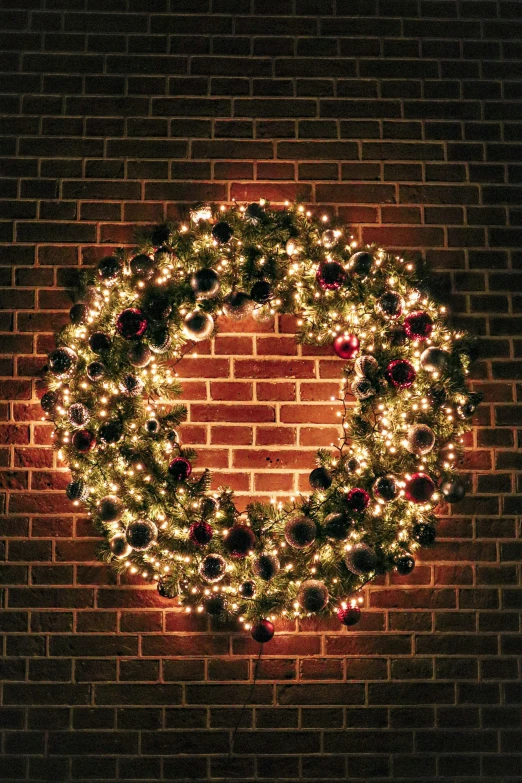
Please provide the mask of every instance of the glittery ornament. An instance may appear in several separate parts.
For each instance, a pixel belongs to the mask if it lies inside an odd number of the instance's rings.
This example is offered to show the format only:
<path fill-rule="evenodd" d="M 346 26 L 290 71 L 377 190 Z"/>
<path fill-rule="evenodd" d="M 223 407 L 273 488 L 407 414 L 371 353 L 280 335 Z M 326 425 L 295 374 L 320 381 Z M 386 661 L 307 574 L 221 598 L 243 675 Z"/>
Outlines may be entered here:
<path fill-rule="evenodd" d="M 351 606 L 341 607 L 337 610 L 337 616 L 341 624 L 348 627 L 355 625 L 360 621 L 361 611 L 359 607 L 355 605 Z"/>
<path fill-rule="evenodd" d="M 176 481 L 181 482 L 189 478 L 192 472 L 192 466 L 189 460 L 183 457 L 176 457 L 169 463 L 168 471 L 169 475 Z"/>
<path fill-rule="evenodd" d="M 350 511 L 357 512 L 363 512 L 367 507 L 370 501 L 370 497 L 367 491 L 357 487 L 350 490 L 345 497 L 345 505 Z"/>
<path fill-rule="evenodd" d="M 204 609 L 208 615 L 215 617 L 222 615 L 226 610 L 227 603 L 225 595 L 219 594 L 214 594 L 204 600 Z"/>
<path fill-rule="evenodd" d="M 255 202 L 249 204 L 244 213 L 245 220 L 252 225 L 257 225 L 263 221 L 266 217 L 266 212 L 259 203 Z"/>
<path fill-rule="evenodd" d="M 402 298 L 397 292 L 388 291 L 381 295 L 378 300 L 378 307 L 383 314 L 392 319 L 399 317 L 402 313 L 404 303 Z"/>
<path fill-rule="evenodd" d="M 131 374 L 126 374 L 122 380 L 119 384 L 119 387 L 122 392 L 128 396 L 133 397 L 139 396 L 142 392 L 144 388 L 144 384 L 141 379 Z"/>
<path fill-rule="evenodd" d="M 330 249 L 336 245 L 338 240 L 335 230 L 329 229 L 323 232 L 321 236 L 321 243 L 326 249 Z"/>
<path fill-rule="evenodd" d="M 444 482 L 441 487 L 441 490 L 445 500 L 449 503 L 453 504 L 461 501 L 464 497 L 466 493 L 465 485 L 463 483 L 460 479 L 457 478 L 450 481 Z"/>
<path fill-rule="evenodd" d="M 394 559 L 394 566 L 397 572 L 401 575 L 405 576 L 410 574 L 413 570 L 415 566 L 415 561 L 411 554 L 406 553 Z"/>
<path fill-rule="evenodd" d="M 362 277 L 367 276 L 371 270 L 374 260 L 373 254 L 364 251 L 360 251 L 352 255 L 349 260 L 349 263 L 354 273 Z"/>
<path fill-rule="evenodd" d="M 219 221 L 213 226 L 212 231 L 212 236 L 217 243 L 221 244 L 226 244 L 230 240 L 234 233 L 232 227 L 225 221 Z"/>
<path fill-rule="evenodd" d="M 368 355 L 362 355 L 355 360 L 354 365 L 354 371 L 358 376 L 368 378 L 374 378 L 380 366 L 374 356 Z"/>
<path fill-rule="evenodd" d="M 318 268 L 316 274 L 316 278 L 319 285 L 323 290 L 338 290 L 344 283 L 346 279 L 346 272 L 342 266 L 342 265 L 335 261 L 327 261 L 321 263 Z"/>
<path fill-rule="evenodd" d="M 315 522 L 310 518 L 304 515 L 300 515 L 290 519 L 286 524 L 284 531 L 284 536 L 287 543 L 295 549 L 304 549 L 311 545 L 315 540 L 317 531 Z"/>
<path fill-rule="evenodd" d="M 304 582 L 300 585 L 298 592 L 297 599 L 300 606 L 304 611 L 314 613 L 322 611 L 327 605 L 329 600 L 329 593 L 324 583 L 318 580 L 312 579 Z"/>
<path fill-rule="evenodd" d="M 77 325 L 81 325 L 87 323 L 89 314 L 88 306 L 83 303 L 77 303 L 71 307 L 69 314 L 70 319 L 72 324 Z"/>
<path fill-rule="evenodd" d="M 377 563 L 377 557 L 375 551 L 366 544 L 360 543 L 352 547 L 345 555 L 345 563 L 348 570 L 357 575 L 361 576 L 369 574 L 376 569 Z"/>
<path fill-rule="evenodd" d="M 137 339 L 144 335 L 148 326 L 148 322 L 142 311 L 137 308 L 128 308 L 120 313 L 116 321 L 116 328 L 118 332 L 126 340 Z"/>
<path fill-rule="evenodd" d="M 358 400 L 362 400 L 367 399 L 375 395 L 376 390 L 371 381 L 367 378 L 358 377 L 351 383 L 351 391 L 354 397 Z"/>
<path fill-rule="evenodd" d="M 148 434 L 152 436 L 158 435 L 160 431 L 161 427 L 159 420 L 153 417 L 148 419 L 145 425 L 145 428 Z"/>
<path fill-rule="evenodd" d="M 412 364 L 408 360 L 402 359 L 397 359 L 390 362 L 387 367 L 385 374 L 388 381 L 397 388 L 408 388 L 414 383 L 416 376 L 416 372 Z"/>
<path fill-rule="evenodd" d="M 158 531 L 155 523 L 150 520 L 137 520 L 129 524 L 126 530 L 126 540 L 134 550 L 143 551 L 147 549 L 152 545 L 156 543 L 158 535 Z"/>
<path fill-rule="evenodd" d="M 71 424 L 75 426 L 80 427 L 85 425 L 89 422 L 90 418 L 90 414 L 88 408 L 84 404 L 80 403 L 74 403 L 69 407 L 68 414 L 68 418 Z"/>
<path fill-rule="evenodd" d="M 60 403 L 60 396 L 57 392 L 53 391 L 49 391 L 44 393 L 40 401 L 40 404 L 44 412 L 53 414 L 55 412 Z"/>
<path fill-rule="evenodd" d="M 406 480 L 405 495 L 407 499 L 411 502 L 418 504 L 429 502 L 435 490 L 435 486 L 433 481 L 426 473 L 418 472 L 413 474 L 410 478 Z"/>
<path fill-rule="evenodd" d="M 170 245 L 172 242 L 172 233 L 168 225 L 162 224 L 154 229 L 151 238 L 152 245 L 155 247 L 159 247 L 163 245 Z"/>
<path fill-rule="evenodd" d="M 334 512 L 327 515 L 324 519 L 322 529 L 327 538 L 337 541 L 343 541 L 347 539 L 352 527 L 352 521 L 344 512 Z"/>
<path fill-rule="evenodd" d="M 185 316 L 183 329 L 186 336 L 190 339 L 196 342 L 204 340 L 211 335 L 214 328 L 214 322 L 211 315 L 200 310 L 195 310 Z"/>
<path fill-rule="evenodd" d="M 152 359 L 152 353 L 150 347 L 141 342 L 137 342 L 132 344 L 129 348 L 127 355 L 129 361 L 132 366 L 140 368 L 146 367 Z"/>
<path fill-rule="evenodd" d="M 265 581 L 269 581 L 277 575 L 280 569 L 280 564 L 278 556 L 267 553 L 263 553 L 254 560 L 253 569 L 254 574 Z"/>
<path fill-rule="evenodd" d="M 248 600 L 254 598 L 256 591 L 256 586 L 254 581 L 250 580 L 244 582 L 240 585 L 238 589 L 239 595 L 243 598 Z"/>
<path fill-rule="evenodd" d="M 116 256 L 108 256 L 101 259 L 98 265 L 98 276 L 107 284 L 113 285 L 117 280 L 123 268 L 122 262 Z"/>
<path fill-rule="evenodd" d="M 429 372 L 434 372 L 443 373 L 447 368 L 450 356 L 448 352 L 442 349 L 432 346 L 430 346 L 422 352 L 420 359 L 420 364 L 423 369 Z"/>
<path fill-rule="evenodd" d="M 193 523 L 192 523 L 189 529 L 189 538 L 192 542 L 194 544 L 199 547 L 203 547 L 209 544 L 213 537 L 213 529 L 209 523 L 203 520 L 199 520 Z"/>
<path fill-rule="evenodd" d="M 255 302 L 259 304 L 263 304 L 267 302 L 271 299 L 272 295 L 272 290 L 269 282 L 265 280 L 260 280 L 253 284 L 250 294 L 250 298 Z"/>
<path fill-rule="evenodd" d="M 429 314 L 422 311 L 409 314 L 404 321 L 404 326 L 407 336 L 414 341 L 422 341 L 429 338 L 433 329 L 433 322 Z"/>
<path fill-rule="evenodd" d="M 106 367 L 102 362 L 98 361 L 93 361 L 87 365 L 86 372 L 89 379 L 95 382 L 99 381 L 105 376 L 106 372 Z"/>
<path fill-rule="evenodd" d="M 358 337 L 352 334 L 344 334 L 336 337 L 333 343 L 334 351 L 341 359 L 348 360 L 353 359 L 356 357 L 359 350 L 360 344 Z"/>
<path fill-rule="evenodd" d="M 423 424 L 414 424 L 409 427 L 406 434 L 406 449 L 411 453 L 417 455 L 424 455 L 428 453 L 433 449 L 436 440 L 434 431 L 427 425 Z"/>
<path fill-rule="evenodd" d="M 112 343 L 111 339 L 109 335 L 103 332 L 98 331 L 93 333 L 89 338 L 89 346 L 92 351 L 97 354 L 102 354 L 110 350 Z"/>
<path fill-rule="evenodd" d="M 123 534 L 117 534 L 111 538 L 109 542 L 109 548 L 113 555 L 119 559 L 127 558 L 132 552 L 132 548 L 128 542 Z"/>
<path fill-rule="evenodd" d="M 201 299 L 207 299 L 215 297 L 219 293 L 220 287 L 220 279 L 218 274 L 211 268 L 202 268 L 191 275 L 190 280 L 190 285 L 196 296 Z"/>
<path fill-rule="evenodd" d="M 77 355 L 73 350 L 67 347 L 60 347 L 51 352 L 48 357 L 48 367 L 51 374 L 59 378 L 66 376 L 73 371 L 77 361 Z"/>
<path fill-rule="evenodd" d="M 101 520 L 106 523 L 118 521 L 122 516 L 124 511 L 124 505 L 118 497 L 109 495 L 101 499 L 98 505 L 98 515 Z"/>
<path fill-rule="evenodd" d="M 130 266 L 131 274 L 142 280 L 148 280 L 152 278 L 156 268 L 156 264 L 153 258 L 152 258 L 146 254 L 138 254 L 131 259 Z"/>
<path fill-rule="evenodd" d="M 162 354 L 167 352 L 171 345 L 171 338 L 169 328 L 165 326 L 166 327 L 158 327 L 154 329 L 150 335 L 149 333 L 147 338 L 148 342 L 148 346 L 151 351 L 156 354 Z"/>
<path fill-rule="evenodd" d="M 82 454 L 85 454 L 91 451 L 96 445 L 96 437 L 92 432 L 86 429 L 82 429 L 76 431 L 72 437 L 72 445 L 76 451 Z"/>
<path fill-rule="evenodd" d="M 255 304 L 248 294 L 242 291 L 233 291 L 224 298 L 223 303 L 223 311 L 226 316 L 234 320 L 240 320 L 250 315 Z"/>
<path fill-rule="evenodd" d="M 218 554 L 208 554 L 202 561 L 198 569 L 200 576 L 209 583 L 214 583 L 220 581 L 225 576 L 227 563 L 224 558 Z"/>
<path fill-rule="evenodd" d="M 67 498 L 72 501 L 82 501 L 86 500 L 89 494 L 89 488 L 83 480 L 79 479 L 70 482 L 67 486 L 65 492 Z"/>
<path fill-rule="evenodd" d="M 313 490 L 326 490 L 332 485 L 332 477 L 329 471 L 325 468 L 321 466 L 313 469 L 309 475 L 309 483 Z"/>
<path fill-rule="evenodd" d="M 239 559 L 243 559 L 249 555 L 256 545 L 256 537 L 253 531 L 249 526 L 241 524 L 235 524 L 229 530 L 223 541 L 223 546 L 225 550 L 232 558 Z"/>
<path fill-rule="evenodd" d="M 390 474 L 378 477 L 374 482 L 372 488 L 372 492 L 376 498 L 389 502 L 395 499 L 399 493 L 399 487 L 396 478 Z"/>
<path fill-rule="evenodd" d="M 436 536 L 436 531 L 432 524 L 425 523 L 417 523 L 413 525 L 412 534 L 412 538 L 422 546 L 429 546 L 434 543 Z"/>
<path fill-rule="evenodd" d="M 273 623 L 266 619 L 262 619 L 252 626 L 251 635 L 254 640 L 255 641 L 261 644 L 267 643 L 273 638 L 275 630 Z"/>

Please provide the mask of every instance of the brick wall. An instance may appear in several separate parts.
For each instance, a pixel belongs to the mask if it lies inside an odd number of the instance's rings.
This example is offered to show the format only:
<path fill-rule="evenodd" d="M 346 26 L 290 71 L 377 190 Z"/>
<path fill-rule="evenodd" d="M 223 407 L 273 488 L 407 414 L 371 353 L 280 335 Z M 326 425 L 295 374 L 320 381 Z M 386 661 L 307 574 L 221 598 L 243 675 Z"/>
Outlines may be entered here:
<path fill-rule="evenodd" d="M 1 399 L 0 452 L 3 630 L 0 780 L 5 781 L 128 781 L 233 778 L 240 780 L 333 780 L 515 781 L 522 775 L 520 653 L 520 495 L 517 394 L 522 365 L 520 298 L 522 145 L 522 3 L 512 0 L 64 0 L 62 0 L 0 0 L 2 142 L 0 208 Z M 356 632 L 339 631 L 336 623 L 287 628 L 265 649 L 254 691 L 235 742 L 236 765 L 225 764 L 230 735 L 250 686 L 257 649 L 246 636 L 187 619 L 141 583 L 116 585 L 111 571 L 92 560 L 96 542 L 85 519 L 73 515 L 62 491 L 68 475 L 57 467 L 37 403 L 38 377 L 55 330 L 65 319 L 70 303 L 66 289 L 79 265 L 90 263 L 117 243 L 131 242 L 133 225 L 177 216 L 187 201 L 270 198 L 277 202 L 298 195 L 344 217 L 361 239 L 426 255 L 451 302 L 456 320 L 484 338 L 473 378 L 485 395 L 464 465 L 472 490 L 451 519 L 441 521 L 439 546 L 423 556 L 412 576 L 375 585 L 365 595 L 368 608 Z M 282 321 L 275 331 L 250 324 L 237 334 L 225 323 L 217 341 L 180 365 L 192 411 L 184 436 L 199 446 L 203 464 L 216 467 L 242 495 L 284 493 L 303 487 L 312 451 L 335 435 L 335 414 L 329 401 L 339 367 L 335 360 L 295 349 L 291 321 Z"/>

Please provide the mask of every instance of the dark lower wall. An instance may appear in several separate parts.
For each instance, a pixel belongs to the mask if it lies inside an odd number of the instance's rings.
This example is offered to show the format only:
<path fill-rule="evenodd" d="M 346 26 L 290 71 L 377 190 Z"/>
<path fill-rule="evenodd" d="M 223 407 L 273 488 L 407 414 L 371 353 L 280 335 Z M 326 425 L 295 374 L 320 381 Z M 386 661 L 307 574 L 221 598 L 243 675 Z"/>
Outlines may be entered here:
<path fill-rule="evenodd" d="M 149 0 L 0 0 L 1 85 L 0 298 L 1 307 L 0 456 L 3 631 L 0 780 L 19 781 L 242 780 L 520 781 L 522 775 L 520 653 L 520 476 L 518 387 L 522 364 L 520 301 L 522 142 L 522 3 L 510 0 Z M 363 622 L 354 633 L 335 625 L 284 630 L 264 651 L 256 684 L 234 743 L 235 763 L 225 760 L 232 732 L 249 689 L 257 650 L 242 635 L 189 620 L 140 583 L 115 585 L 112 573 L 94 560 L 95 543 L 89 524 L 63 500 L 67 472 L 57 469 L 48 426 L 40 421 L 38 376 L 56 328 L 65 320 L 70 303 L 66 289 L 78 265 L 89 264 L 117 243 L 131 242 L 135 225 L 177 216 L 186 202 L 260 198 L 280 202 L 300 196 L 346 218 L 361 239 L 424 254 L 438 275 L 457 322 L 482 337 L 482 356 L 474 372 L 474 386 L 485 394 L 463 468 L 471 490 L 452 518 L 442 520 L 438 546 L 426 554 L 410 579 L 370 588 Z M 243 495 L 296 489 L 292 467 L 305 471 L 303 459 L 269 477 L 260 467 L 258 450 L 297 445 L 303 454 L 332 432 L 320 409 L 309 428 L 282 419 L 263 429 L 262 422 L 199 423 L 195 409 L 187 435 Z M 209 357 L 186 368 L 188 401 L 257 400 L 276 411 L 296 400 L 329 400 L 329 384 L 283 377 L 279 360 L 264 392 L 247 377 L 232 389 L 222 355 L 246 357 L 263 344 L 265 359 L 294 355 L 291 329 L 283 323 L 270 341 L 267 334 L 224 335 Z M 237 465 L 232 447 L 251 445 L 251 457 Z"/>

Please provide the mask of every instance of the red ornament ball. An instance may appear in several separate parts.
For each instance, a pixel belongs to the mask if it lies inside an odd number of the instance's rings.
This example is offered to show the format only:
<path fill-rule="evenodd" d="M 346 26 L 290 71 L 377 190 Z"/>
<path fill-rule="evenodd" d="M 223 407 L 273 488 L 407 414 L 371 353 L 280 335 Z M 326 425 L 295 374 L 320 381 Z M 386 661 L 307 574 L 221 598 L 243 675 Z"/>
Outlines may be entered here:
<path fill-rule="evenodd" d="M 203 520 L 192 523 L 189 529 L 189 539 L 197 546 L 202 547 L 209 544 L 213 537 L 213 530 L 210 524 Z"/>
<path fill-rule="evenodd" d="M 121 312 L 118 317 L 116 323 L 116 328 L 118 332 L 123 338 L 128 340 L 140 338 L 147 330 L 148 322 L 142 311 L 137 308 L 128 308 Z"/>
<path fill-rule="evenodd" d="M 347 493 L 345 501 L 347 508 L 352 511 L 361 512 L 366 509 L 370 501 L 370 495 L 366 490 L 359 488 L 353 488 Z"/>
<path fill-rule="evenodd" d="M 411 386 L 415 380 L 416 376 L 416 372 L 414 367 L 408 360 L 402 359 L 398 359 L 390 362 L 385 372 L 386 377 L 391 384 L 397 388 L 407 388 Z"/>
<path fill-rule="evenodd" d="M 426 503 L 430 500 L 435 490 L 435 484 L 428 474 L 420 472 L 416 472 L 406 481 L 405 494 L 406 498 L 411 502 L 418 504 Z"/>
<path fill-rule="evenodd" d="M 169 475 L 177 481 L 185 481 L 191 475 L 192 467 L 190 461 L 183 457 L 176 457 L 170 462 L 168 469 Z"/>
<path fill-rule="evenodd" d="M 251 635 L 254 640 L 255 641 L 263 644 L 270 641 L 274 635 L 274 627 L 273 623 L 266 619 L 262 619 L 251 628 Z"/>
<path fill-rule="evenodd" d="M 357 606 L 348 606 L 344 607 L 340 607 L 337 612 L 337 616 L 342 625 L 348 626 L 352 626 L 357 624 L 360 620 L 361 614 L 361 609 Z"/>
<path fill-rule="evenodd" d="M 91 451 L 96 446 L 96 437 L 90 430 L 84 429 L 80 429 L 75 432 L 72 438 L 72 445 L 80 454 L 85 454 Z"/>
<path fill-rule="evenodd" d="M 236 524 L 229 529 L 228 533 L 224 539 L 223 544 L 225 551 L 233 558 L 238 559 L 242 559 L 248 556 L 256 544 L 256 538 L 252 529 L 246 525 L 240 524 Z"/>
<path fill-rule="evenodd" d="M 335 261 L 327 261 L 320 264 L 316 273 L 316 279 L 320 287 L 324 290 L 338 290 L 344 283 L 346 279 L 346 273 L 342 265 Z"/>
<path fill-rule="evenodd" d="M 429 338 L 433 329 L 433 322 L 429 314 L 423 311 L 419 311 L 409 314 L 404 321 L 404 326 L 407 336 L 414 341 L 422 341 Z"/>
<path fill-rule="evenodd" d="M 356 335 L 352 334 L 348 335 L 340 335 L 335 338 L 333 345 L 335 353 L 342 359 L 347 360 L 354 359 L 359 351 L 360 343 Z"/>

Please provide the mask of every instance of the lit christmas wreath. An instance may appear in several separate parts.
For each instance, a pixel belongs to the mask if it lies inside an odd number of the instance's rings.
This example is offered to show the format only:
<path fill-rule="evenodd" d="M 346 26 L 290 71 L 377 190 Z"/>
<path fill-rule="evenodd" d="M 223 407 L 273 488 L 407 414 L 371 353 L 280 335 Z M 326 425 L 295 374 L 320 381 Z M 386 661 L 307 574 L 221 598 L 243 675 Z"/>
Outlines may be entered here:
<path fill-rule="evenodd" d="M 55 444 L 74 475 L 65 493 L 74 503 L 84 503 L 106 539 L 102 556 L 120 572 L 129 570 L 157 583 L 161 596 L 179 599 L 187 610 L 237 616 L 258 642 L 272 639 L 274 618 L 336 612 L 342 625 L 351 626 L 359 620 L 360 589 L 374 577 L 392 569 L 406 575 L 414 569 L 416 549 L 435 541 L 435 508 L 441 500 L 456 503 L 466 492 L 454 468 L 480 395 L 468 390 L 465 380 L 474 350 L 471 340 L 445 325 L 444 310 L 429 298 L 421 269 L 376 247 L 358 248 L 344 227 L 330 227 L 299 205 L 273 210 L 263 201 L 244 207 L 199 207 L 191 212 L 190 225 L 157 227 L 130 255 L 125 250 L 104 258 L 86 277 L 47 366 L 48 389 L 40 403 L 56 424 Z M 188 347 L 214 334 L 216 315 L 268 319 L 279 312 L 299 315 L 298 341 L 315 345 L 331 345 L 344 361 L 340 391 L 342 435 L 336 448 L 318 450 L 316 467 L 310 472 L 311 493 L 287 504 L 253 504 L 240 515 L 227 488 L 211 492 L 209 471 L 193 475 L 194 450 L 181 446 L 176 429 L 185 417 L 185 407 L 171 402 L 181 391 L 172 368 Z"/>

